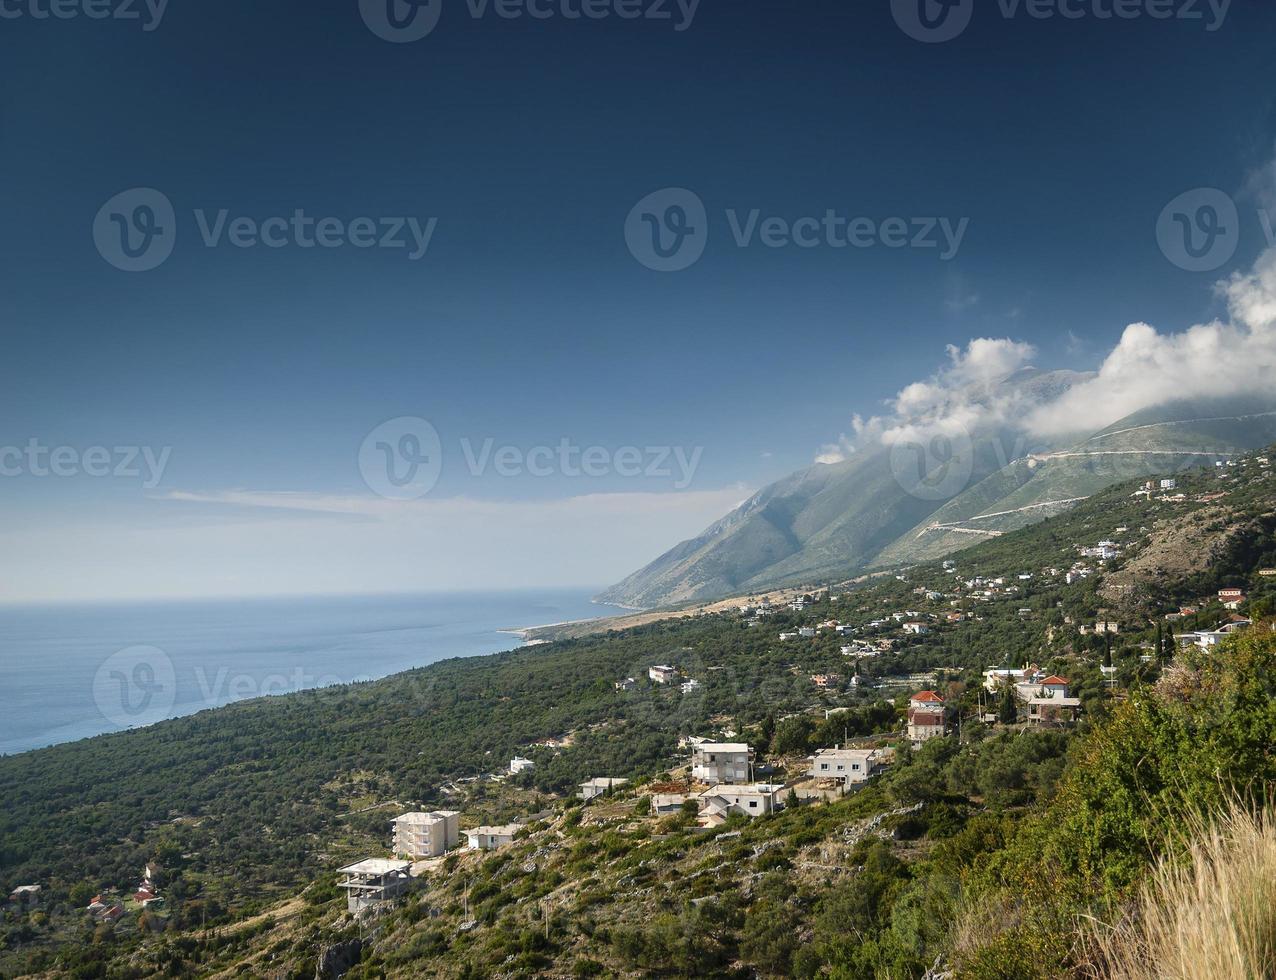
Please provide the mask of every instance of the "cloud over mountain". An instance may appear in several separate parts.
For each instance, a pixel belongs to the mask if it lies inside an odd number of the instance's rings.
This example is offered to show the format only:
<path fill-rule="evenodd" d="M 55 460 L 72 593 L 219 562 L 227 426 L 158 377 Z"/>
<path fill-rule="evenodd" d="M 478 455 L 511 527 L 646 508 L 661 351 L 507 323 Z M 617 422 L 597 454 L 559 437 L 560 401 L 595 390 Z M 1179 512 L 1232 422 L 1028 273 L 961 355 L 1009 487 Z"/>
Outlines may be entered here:
<path fill-rule="evenodd" d="M 1147 323 L 1130 324 L 1093 377 L 1033 411 L 1024 424 L 1035 434 L 1046 435 L 1083 428 L 1097 429 L 1127 415 L 1174 401 L 1213 396 L 1225 392 L 1231 395 L 1258 395 L 1276 392 L 1276 249 L 1265 251 L 1249 271 L 1235 274 L 1216 285 L 1216 291 L 1227 301 L 1227 318 L 1193 326 L 1179 333 L 1163 333 Z"/>
<path fill-rule="evenodd" d="M 1129 324 L 1094 373 L 1075 373 L 1062 385 L 1007 385 L 1000 383 L 1027 366 L 1036 353 L 1032 345 L 1007 338 L 976 338 L 962 348 L 948 346 L 948 363 L 928 379 L 916 381 L 900 390 L 883 415 L 852 419 L 852 432 L 819 449 L 815 462 L 834 463 L 850 458 L 857 446 L 924 440 L 936 435 L 976 434 L 998 426 L 1020 429 L 1027 438 L 1047 441 L 1077 432 L 1096 431 L 1124 417 L 1173 402 L 1220 395 L 1265 395 L 1276 390 L 1276 249 L 1268 249 L 1248 271 L 1235 273 L 1214 286 L 1226 306 L 1226 316 L 1176 332 L 1163 332 L 1144 322 Z"/>

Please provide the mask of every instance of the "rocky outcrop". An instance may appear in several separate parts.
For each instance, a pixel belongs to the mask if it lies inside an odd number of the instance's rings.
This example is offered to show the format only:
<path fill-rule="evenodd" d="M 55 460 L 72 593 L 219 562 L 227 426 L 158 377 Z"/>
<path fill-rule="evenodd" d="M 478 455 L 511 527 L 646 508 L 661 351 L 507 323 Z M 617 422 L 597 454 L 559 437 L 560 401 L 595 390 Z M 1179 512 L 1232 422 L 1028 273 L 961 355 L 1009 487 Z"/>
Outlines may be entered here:
<path fill-rule="evenodd" d="M 363 941 L 357 938 L 325 946 L 320 952 L 315 974 L 315 980 L 331 980 L 331 978 L 339 978 L 360 962 L 363 949 Z"/>

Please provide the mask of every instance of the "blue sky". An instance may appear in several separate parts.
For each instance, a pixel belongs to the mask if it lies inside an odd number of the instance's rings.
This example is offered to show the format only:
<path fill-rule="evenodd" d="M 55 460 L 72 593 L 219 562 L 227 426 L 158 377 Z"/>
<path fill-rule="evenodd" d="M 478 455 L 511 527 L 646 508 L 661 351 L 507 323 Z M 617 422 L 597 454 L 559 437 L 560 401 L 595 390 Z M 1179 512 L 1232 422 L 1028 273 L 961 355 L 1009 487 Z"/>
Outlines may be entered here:
<path fill-rule="evenodd" d="M 946 364 L 945 345 L 1003 336 L 1033 345 L 1039 365 L 1094 369 L 1135 320 L 1175 332 L 1221 312 L 1212 282 L 1253 262 L 1265 243 L 1244 188 L 1271 157 L 1276 126 L 1269 81 L 1275 9 L 1237 0 L 1213 32 L 1200 21 L 1098 18 L 1039 20 L 980 3 L 963 35 L 943 44 L 921 44 L 898 28 L 888 3 L 704 1 L 684 30 L 660 20 L 472 17 L 464 3 L 445 0 L 437 29 L 417 43 L 389 44 L 366 27 L 356 0 L 280 4 L 170 2 L 154 31 L 128 20 L 32 17 L 46 0 L 10 0 L 0 24 L 0 252 L 6 379 L 0 398 L 0 445 L 172 447 L 161 479 L 0 476 L 0 585 L 9 599 L 339 591 L 609 582 L 699 529 L 759 486 L 805 465 L 850 422 Z M 793 219 L 822 215 L 966 219 L 959 250 L 945 262 L 934 249 L 735 248 L 726 210 Z M 194 211 L 260 221 L 279 216 L 437 219 L 427 253 L 414 262 L 403 249 L 204 246 Z M 477 447 L 556 445 L 701 449 L 690 480 L 669 475 L 473 475 L 460 440 Z M 401 415 L 427 418 L 442 439 L 442 473 L 425 498 L 397 511 L 370 491 L 358 467 L 359 444 L 378 424 Z M 1184 272 L 1157 249 L 1156 218 L 1178 193 L 1216 186 L 1242 203 L 1240 242 L 1232 260 L 1211 272 Z M 691 189 L 705 204 L 710 235 L 702 259 L 676 274 L 650 271 L 625 248 L 625 217 L 643 196 L 669 186 Z M 112 196 L 136 187 L 159 189 L 176 210 L 173 255 L 150 272 L 120 272 L 94 248 L 94 217 Z"/>

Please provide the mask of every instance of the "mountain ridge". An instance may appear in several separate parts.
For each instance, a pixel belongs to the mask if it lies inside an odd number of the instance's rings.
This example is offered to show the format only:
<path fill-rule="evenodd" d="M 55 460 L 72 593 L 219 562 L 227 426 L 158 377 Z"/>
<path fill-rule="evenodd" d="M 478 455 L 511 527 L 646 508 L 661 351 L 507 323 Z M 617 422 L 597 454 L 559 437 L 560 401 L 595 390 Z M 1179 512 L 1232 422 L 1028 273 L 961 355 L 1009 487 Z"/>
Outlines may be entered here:
<path fill-rule="evenodd" d="M 818 582 L 936 558 L 1060 512 L 1104 488 L 1125 479 L 1174 472 L 1227 459 L 1276 441 L 1276 398 L 1222 398 L 1174 402 L 1128 415 L 1093 433 L 1060 437 L 1029 449 L 1022 431 L 1006 424 L 952 445 L 950 458 L 930 472 L 911 472 L 907 454 L 883 445 L 872 446 L 838 463 L 819 463 L 770 484 L 694 538 L 682 542 L 598 595 L 597 600 L 645 609 L 712 600 L 742 592 Z M 1056 394 L 1085 377 L 1074 372 L 1040 372 L 1024 368 L 980 393 L 987 399 L 1015 400 Z M 927 482 L 940 473 L 937 486 Z M 921 449 L 929 458 L 933 445 Z"/>

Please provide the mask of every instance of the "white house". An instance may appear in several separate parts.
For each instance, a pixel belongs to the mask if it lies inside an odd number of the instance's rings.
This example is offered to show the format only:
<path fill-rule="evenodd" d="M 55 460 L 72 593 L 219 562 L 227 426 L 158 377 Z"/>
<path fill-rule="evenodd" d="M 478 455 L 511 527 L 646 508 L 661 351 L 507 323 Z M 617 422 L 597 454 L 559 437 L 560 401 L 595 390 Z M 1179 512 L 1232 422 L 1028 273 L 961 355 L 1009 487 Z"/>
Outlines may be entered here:
<path fill-rule="evenodd" d="M 586 802 L 603 795 L 627 783 L 628 779 L 624 778 L 604 777 L 596 777 L 579 784 L 582 800 Z"/>
<path fill-rule="evenodd" d="M 680 693 L 687 694 L 693 693 L 701 688 L 701 682 L 697 679 L 692 678 L 684 682 L 680 685 Z"/>
<path fill-rule="evenodd" d="M 656 665 L 649 668 L 648 675 L 651 681 L 662 684 L 670 683 L 674 681 L 678 678 L 679 674 L 676 668 L 668 665 Z"/>
<path fill-rule="evenodd" d="M 1050 675 L 1039 682 L 1039 691 L 1028 699 L 1028 721 L 1035 725 L 1058 725 L 1075 721 L 1081 703 L 1079 698 L 1068 696 L 1067 679 L 1055 675 Z"/>
<path fill-rule="evenodd" d="M 1102 542 L 1098 545 L 1093 547 L 1085 547 L 1080 549 L 1080 553 L 1083 557 L 1098 558 L 1096 559 L 1107 560 L 1120 556 L 1120 551 L 1112 542 Z"/>
<path fill-rule="evenodd" d="M 1014 684 L 1023 680 L 1028 672 L 1024 669 L 990 667 L 983 672 L 983 687 L 990 693 L 994 693 L 1007 684 Z"/>
<path fill-rule="evenodd" d="M 411 862 L 407 861 L 380 859 L 366 859 L 338 870 L 343 877 L 337 886 L 347 891 L 348 912 L 357 912 L 373 907 L 401 896 L 408 888 L 411 881 L 409 873 Z"/>
<path fill-rule="evenodd" d="M 894 753 L 888 749 L 869 749 L 836 748 L 819 750 L 813 757 L 808 775 L 818 778 L 840 779 L 846 787 L 865 782 L 891 762 Z"/>
<path fill-rule="evenodd" d="M 393 834 L 392 850 L 396 854 L 413 861 L 441 855 L 459 842 L 458 812 L 449 810 L 427 812 L 415 811 L 402 814 L 392 820 Z"/>
<path fill-rule="evenodd" d="M 907 622 L 903 624 L 903 630 L 907 633 L 918 635 L 922 635 L 929 632 L 929 628 L 925 623 L 919 622 Z"/>
<path fill-rule="evenodd" d="M 520 824 L 507 824 L 494 826 L 482 826 L 471 829 L 465 831 L 468 849 L 475 850 L 488 850 L 513 843 L 515 836 L 522 828 Z"/>
<path fill-rule="evenodd" d="M 1218 629 L 1196 631 L 1184 634 L 1175 634 L 1175 639 L 1179 646 L 1184 648 L 1194 645 L 1207 652 L 1230 635 L 1251 626 L 1251 621 L 1243 619 L 1221 625 Z"/>
<path fill-rule="evenodd" d="M 510 774 L 517 774 L 527 770 L 531 770 L 535 765 L 534 761 L 526 758 L 516 756 L 510 761 L 509 768 Z"/>
<path fill-rule="evenodd" d="M 614 689 L 621 691 L 630 691 L 636 688 L 636 679 L 632 677 L 627 677 L 614 683 Z"/>
<path fill-rule="evenodd" d="M 800 627 L 798 631 L 799 636 L 803 638 L 812 638 L 816 636 L 816 629 L 813 627 Z"/>
<path fill-rule="evenodd" d="M 9 901 L 14 902 L 33 904 L 38 904 L 42 887 L 40 884 L 27 884 L 20 885 L 13 889 L 9 896 Z"/>
<path fill-rule="evenodd" d="M 692 793 L 658 793 L 650 795 L 652 814 L 659 815 L 665 815 L 680 812 L 687 799 L 697 799 L 699 795 Z"/>
<path fill-rule="evenodd" d="M 730 815 L 739 814 L 755 817 L 774 812 L 781 807 L 780 793 L 785 788 L 779 784 L 756 783 L 736 786 L 717 786 L 698 795 L 699 820 L 702 825 L 709 827 L 720 826 Z"/>
<path fill-rule="evenodd" d="M 692 747 L 692 779 L 711 784 L 741 784 L 749 782 L 752 757 L 750 746 L 744 743 L 706 742 Z"/>

